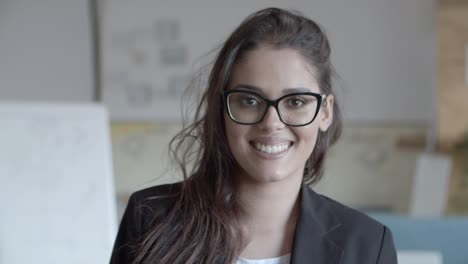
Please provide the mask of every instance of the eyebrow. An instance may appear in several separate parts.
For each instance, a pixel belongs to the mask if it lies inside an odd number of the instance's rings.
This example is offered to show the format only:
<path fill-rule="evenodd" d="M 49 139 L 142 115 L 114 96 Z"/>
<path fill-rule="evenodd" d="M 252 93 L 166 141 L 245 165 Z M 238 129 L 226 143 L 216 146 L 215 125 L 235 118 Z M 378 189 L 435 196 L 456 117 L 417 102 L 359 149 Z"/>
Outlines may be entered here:
<path fill-rule="evenodd" d="M 244 84 L 240 84 L 235 86 L 236 89 L 242 89 L 251 90 L 263 95 L 265 95 L 262 89 L 256 86 Z M 299 87 L 295 88 L 285 88 L 282 90 L 282 94 L 296 93 L 305 92 L 311 92 L 311 90 L 307 88 L 302 87 Z"/>

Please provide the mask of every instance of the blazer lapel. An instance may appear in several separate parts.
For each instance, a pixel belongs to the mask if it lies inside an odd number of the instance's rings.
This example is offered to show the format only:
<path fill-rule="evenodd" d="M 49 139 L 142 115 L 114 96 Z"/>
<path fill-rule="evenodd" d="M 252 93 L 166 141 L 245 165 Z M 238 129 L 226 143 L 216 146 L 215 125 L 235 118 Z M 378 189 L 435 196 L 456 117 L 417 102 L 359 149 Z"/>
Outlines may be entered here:
<path fill-rule="evenodd" d="M 291 264 L 339 264 L 343 255 L 343 251 L 328 235 L 339 228 L 341 224 L 335 215 L 329 210 L 324 202 L 324 198 L 318 195 L 307 186 L 303 185 L 301 192 L 301 208 L 299 218 L 297 223 L 291 256 Z"/>

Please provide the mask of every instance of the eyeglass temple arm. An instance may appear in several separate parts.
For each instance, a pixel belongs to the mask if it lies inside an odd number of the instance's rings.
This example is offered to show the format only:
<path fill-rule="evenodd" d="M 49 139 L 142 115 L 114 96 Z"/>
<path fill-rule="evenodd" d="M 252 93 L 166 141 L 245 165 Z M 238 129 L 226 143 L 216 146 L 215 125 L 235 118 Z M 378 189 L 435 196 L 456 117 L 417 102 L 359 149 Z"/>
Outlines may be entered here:
<path fill-rule="evenodd" d="M 322 97 L 321 101 L 322 99 L 322 104 L 326 106 L 327 105 L 327 101 L 326 101 L 328 94 L 322 94 L 321 97 Z"/>

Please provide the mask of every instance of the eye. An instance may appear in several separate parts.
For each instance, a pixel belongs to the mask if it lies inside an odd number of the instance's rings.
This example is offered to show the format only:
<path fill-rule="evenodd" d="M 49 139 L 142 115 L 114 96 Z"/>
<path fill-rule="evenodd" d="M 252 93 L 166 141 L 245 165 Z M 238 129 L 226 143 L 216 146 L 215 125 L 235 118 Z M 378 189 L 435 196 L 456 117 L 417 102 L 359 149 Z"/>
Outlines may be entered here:
<path fill-rule="evenodd" d="M 244 96 L 240 97 L 240 103 L 243 105 L 250 106 L 254 106 L 259 104 L 260 102 L 258 98 L 254 96 L 248 95 L 242 95 Z"/>
<path fill-rule="evenodd" d="M 305 98 L 296 97 L 292 97 L 294 98 L 289 98 L 287 101 L 287 105 L 290 107 L 300 107 L 307 103 L 307 100 L 303 99 Z"/>

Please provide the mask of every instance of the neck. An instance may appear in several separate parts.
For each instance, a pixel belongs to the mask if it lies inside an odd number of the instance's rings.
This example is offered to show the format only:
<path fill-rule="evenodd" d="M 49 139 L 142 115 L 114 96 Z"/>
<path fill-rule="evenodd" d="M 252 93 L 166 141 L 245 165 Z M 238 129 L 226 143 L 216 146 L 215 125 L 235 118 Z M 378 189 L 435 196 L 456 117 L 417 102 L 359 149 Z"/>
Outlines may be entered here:
<path fill-rule="evenodd" d="M 258 232 L 281 229 L 290 228 L 294 228 L 299 211 L 300 198 L 301 180 L 291 179 L 277 182 L 261 183 L 241 182 L 239 186 L 239 205 L 242 211 L 239 220 L 242 225 L 251 231 Z"/>

